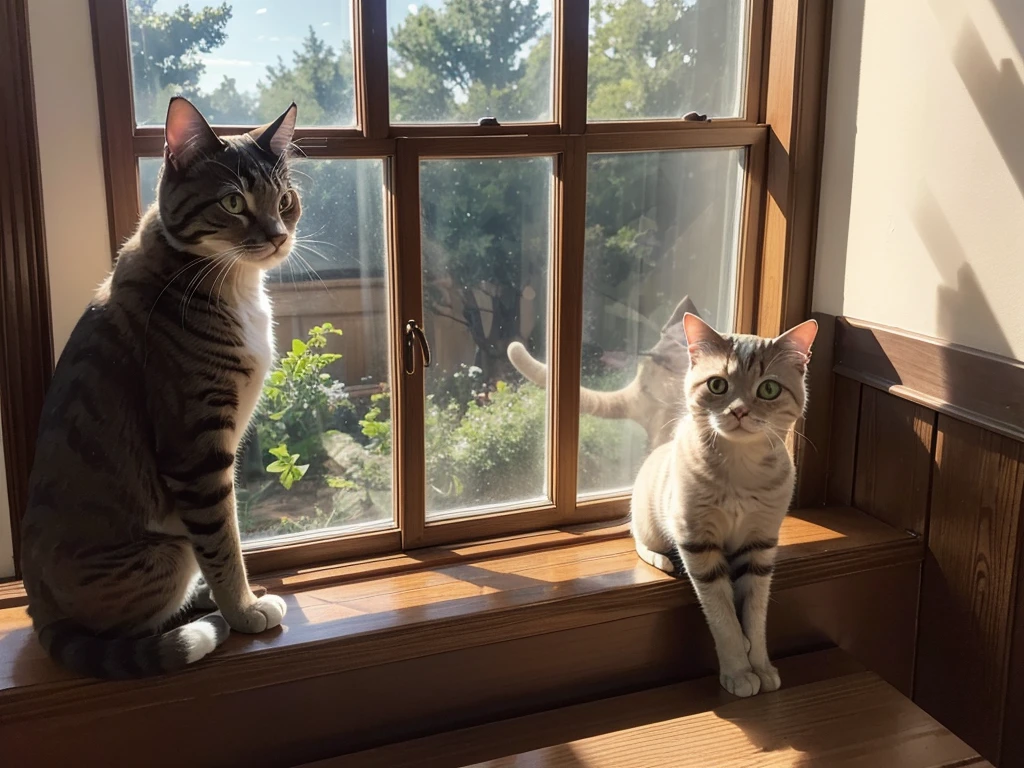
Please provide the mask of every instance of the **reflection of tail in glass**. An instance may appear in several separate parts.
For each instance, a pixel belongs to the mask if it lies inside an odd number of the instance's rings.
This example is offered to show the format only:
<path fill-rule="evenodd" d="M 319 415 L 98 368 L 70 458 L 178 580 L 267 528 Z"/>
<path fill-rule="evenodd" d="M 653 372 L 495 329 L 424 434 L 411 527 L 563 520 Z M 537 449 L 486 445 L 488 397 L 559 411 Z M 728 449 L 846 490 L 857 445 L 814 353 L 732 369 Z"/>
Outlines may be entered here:
<path fill-rule="evenodd" d="M 642 353 L 636 376 L 623 388 L 613 391 L 601 391 L 580 387 L 580 413 L 610 419 L 630 419 L 641 425 L 647 433 L 649 450 L 670 440 L 681 402 L 683 379 L 688 369 L 688 356 L 682 329 L 682 317 L 688 312 L 699 316 L 696 306 L 687 296 L 681 300 L 661 330 L 661 337 L 652 349 Z M 508 359 L 525 378 L 542 388 L 547 385 L 547 366 L 533 357 L 520 342 L 514 342 L 508 346 Z"/>

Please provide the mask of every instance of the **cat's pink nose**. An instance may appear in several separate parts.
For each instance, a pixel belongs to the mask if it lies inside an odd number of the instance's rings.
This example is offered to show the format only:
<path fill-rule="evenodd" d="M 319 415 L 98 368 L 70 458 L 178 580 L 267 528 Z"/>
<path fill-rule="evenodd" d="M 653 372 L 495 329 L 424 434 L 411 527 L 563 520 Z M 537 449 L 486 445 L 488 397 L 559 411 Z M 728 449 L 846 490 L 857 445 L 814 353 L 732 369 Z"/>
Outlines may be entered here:
<path fill-rule="evenodd" d="M 274 244 L 275 248 L 280 248 L 282 244 L 286 241 L 288 237 L 287 233 L 278 233 L 269 237 L 270 242 Z"/>
<path fill-rule="evenodd" d="M 743 406 L 736 406 L 731 409 L 732 414 L 739 420 L 741 420 L 749 414 L 749 409 Z"/>

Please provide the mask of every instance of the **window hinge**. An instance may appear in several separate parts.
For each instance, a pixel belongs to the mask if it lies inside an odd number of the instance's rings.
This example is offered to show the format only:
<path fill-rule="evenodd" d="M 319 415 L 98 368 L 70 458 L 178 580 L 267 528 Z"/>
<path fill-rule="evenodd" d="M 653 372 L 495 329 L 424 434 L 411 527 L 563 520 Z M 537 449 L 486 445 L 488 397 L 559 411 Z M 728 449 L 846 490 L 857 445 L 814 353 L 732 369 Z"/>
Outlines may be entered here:
<path fill-rule="evenodd" d="M 683 115 L 682 120 L 689 122 L 711 122 L 711 119 L 705 114 L 701 114 L 695 111 L 691 111 Z"/>
<path fill-rule="evenodd" d="M 478 121 L 478 126 L 485 127 L 500 127 L 500 124 L 496 117 L 490 116 L 480 117 Z"/>
<path fill-rule="evenodd" d="M 429 367 L 431 360 L 429 345 L 423 332 L 416 320 L 408 320 L 405 326 L 404 361 L 405 373 L 410 375 L 415 372 L 415 345 L 419 345 L 424 368 Z"/>

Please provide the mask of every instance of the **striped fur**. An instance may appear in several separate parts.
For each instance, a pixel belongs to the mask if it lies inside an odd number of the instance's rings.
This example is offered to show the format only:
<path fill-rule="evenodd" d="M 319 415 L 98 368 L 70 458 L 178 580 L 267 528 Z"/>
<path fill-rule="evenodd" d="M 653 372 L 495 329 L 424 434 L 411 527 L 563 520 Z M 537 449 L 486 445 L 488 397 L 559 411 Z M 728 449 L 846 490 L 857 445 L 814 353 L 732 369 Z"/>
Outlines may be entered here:
<path fill-rule="evenodd" d="M 99 677 L 135 677 L 176 670 L 205 656 L 228 637 L 228 628 L 255 633 L 279 624 L 286 609 L 280 597 L 254 595 L 247 582 L 235 513 L 234 458 L 261 390 L 273 349 L 270 307 L 263 285 L 264 271 L 282 262 L 290 251 L 301 208 L 289 176 L 287 148 L 296 121 L 294 105 L 273 124 L 246 135 L 219 140 L 190 103 L 176 98 L 169 107 L 165 159 L 155 204 L 147 211 L 71 335 L 57 365 L 42 415 L 23 531 L 22 566 L 31 616 L 41 642 L 53 657 L 78 673 Z M 223 201 L 231 194 L 244 201 L 243 211 L 231 212 Z M 196 618 L 195 611 L 219 611 Z"/>
<path fill-rule="evenodd" d="M 677 392 L 682 385 L 689 365 L 682 330 L 682 320 L 685 313 L 697 314 L 696 307 L 687 295 L 679 303 L 662 329 L 659 341 L 652 349 L 643 353 L 634 379 L 623 388 L 615 391 L 601 391 L 580 387 L 580 413 L 608 419 L 630 419 L 641 425 L 647 433 L 649 446 L 652 450 L 670 440 L 677 414 Z M 533 358 L 521 342 L 513 342 L 508 347 L 507 354 L 511 363 L 528 380 L 543 389 L 547 383 L 547 365 Z"/>
<path fill-rule="evenodd" d="M 638 554 L 646 562 L 671 573 L 685 570 L 695 588 L 714 638 L 719 661 L 721 684 L 730 692 L 743 697 L 779 688 L 779 674 L 768 658 L 765 633 L 767 609 L 780 525 L 791 501 L 795 472 L 784 439 L 804 410 L 806 396 L 805 371 L 817 325 L 812 320 L 775 339 L 736 335 L 721 336 L 690 313 L 682 319 L 691 362 L 679 398 L 685 402 L 685 414 L 671 441 L 656 448 L 642 466 L 635 483 L 631 507 L 633 533 Z M 779 386 L 778 395 L 769 400 L 760 388 L 767 379 Z"/>

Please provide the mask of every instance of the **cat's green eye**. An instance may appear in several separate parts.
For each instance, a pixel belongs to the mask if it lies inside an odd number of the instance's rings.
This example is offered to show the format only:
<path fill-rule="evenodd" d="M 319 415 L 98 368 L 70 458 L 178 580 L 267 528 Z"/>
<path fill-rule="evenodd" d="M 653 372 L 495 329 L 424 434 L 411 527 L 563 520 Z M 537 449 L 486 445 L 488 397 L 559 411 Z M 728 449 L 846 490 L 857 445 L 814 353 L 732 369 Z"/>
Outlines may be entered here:
<path fill-rule="evenodd" d="M 279 205 L 279 211 L 284 212 L 290 209 L 294 203 L 294 193 L 289 190 L 281 198 Z"/>
<path fill-rule="evenodd" d="M 246 206 L 243 196 L 237 193 L 231 193 L 220 199 L 220 204 L 229 212 L 233 214 L 239 214 L 243 212 Z"/>
<path fill-rule="evenodd" d="M 774 400 L 782 393 L 782 387 L 778 382 L 773 380 L 764 380 L 759 386 L 757 392 L 757 396 L 764 400 Z"/>
<path fill-rule="evenodd" d="M 728 389 L 728 382 L 723 377 L 713 377 L 707 381 L 707 384 L 709 391 L 716 395 L 721 395 L 726 393 Z"/>

